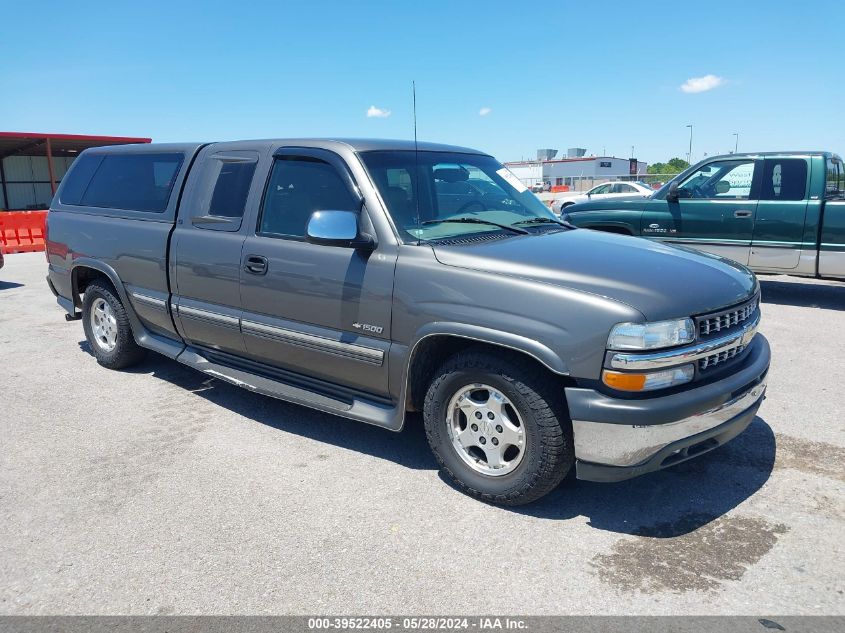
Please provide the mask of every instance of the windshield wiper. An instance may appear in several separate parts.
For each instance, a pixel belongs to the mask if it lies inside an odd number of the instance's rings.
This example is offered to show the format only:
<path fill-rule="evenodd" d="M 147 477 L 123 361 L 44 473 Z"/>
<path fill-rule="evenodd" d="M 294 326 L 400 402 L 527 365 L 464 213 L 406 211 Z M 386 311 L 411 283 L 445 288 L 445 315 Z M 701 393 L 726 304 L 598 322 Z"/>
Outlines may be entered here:
<path fill-rule="evenodd" d="M 493 226 L 518 234 L 529 234 L 529 232 L 523 229 L 513 226 L 477 218 L 465 217 L 460 217 L 454 218 L 429 220 L 421 222 L 421 225 L 429 225 L 443 223 L 483 224 Z"/>
<path fill-rule="evenodd" d="M 555 224 L 563 226 L 569 228 L 574 228 L 574 226 L 567 222 L 550 218 L 540 217 L 533 218 L 516 222 L 514 225 L 533 224 Z"/>

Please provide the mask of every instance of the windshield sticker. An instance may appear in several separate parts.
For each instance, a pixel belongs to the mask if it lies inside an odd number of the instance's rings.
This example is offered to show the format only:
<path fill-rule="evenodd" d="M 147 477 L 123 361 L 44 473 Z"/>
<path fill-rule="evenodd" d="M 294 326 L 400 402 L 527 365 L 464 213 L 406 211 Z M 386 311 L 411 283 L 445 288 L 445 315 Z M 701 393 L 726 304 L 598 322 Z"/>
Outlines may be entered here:
<path fill-rule="evenodd" d="M 527 186 L 522 183 L 511 171 L 504 167 L 495 172 L 505 180 L 514 188 L 520 193 L 527 191 Z"/>

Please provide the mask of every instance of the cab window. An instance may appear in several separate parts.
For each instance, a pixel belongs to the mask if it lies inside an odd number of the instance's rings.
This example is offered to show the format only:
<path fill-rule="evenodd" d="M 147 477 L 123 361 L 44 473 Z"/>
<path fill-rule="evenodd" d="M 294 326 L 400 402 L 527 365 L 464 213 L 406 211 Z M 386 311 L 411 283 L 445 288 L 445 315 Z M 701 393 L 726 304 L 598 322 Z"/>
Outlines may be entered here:
<path fill-rule="evenodd" d="M 303 239 L 308 221 L 315 211 L 326 210 L 359 211 L 359 205 L 335 167 L 320 159 L 308 156 L 285 156 L 276 159 L 265 194 L 258 230 L 258 234 Z"/>
<path fill-rule="evenodd" d="M 798 201 L 805 200 L 808 170 L 807 162 L 803 159 L 765 159 L 764 164 L 760 200 Z"/>
<path fill-rule="evenodd" d="M 755 163 L 751 160 L 727 160 L 706 164 L 687 177 L 678 187 L 678 198 L 699 199 L 745 199 L 749 198 L 754 175 Z"/>
<path fill-rule="evenodd" d="M 830 197 L 841 197 L 845 195 L 845 172 L 843 172 L 843 163 L 837 158 L 827 159 L 826 176 L 826 195 Z"/>

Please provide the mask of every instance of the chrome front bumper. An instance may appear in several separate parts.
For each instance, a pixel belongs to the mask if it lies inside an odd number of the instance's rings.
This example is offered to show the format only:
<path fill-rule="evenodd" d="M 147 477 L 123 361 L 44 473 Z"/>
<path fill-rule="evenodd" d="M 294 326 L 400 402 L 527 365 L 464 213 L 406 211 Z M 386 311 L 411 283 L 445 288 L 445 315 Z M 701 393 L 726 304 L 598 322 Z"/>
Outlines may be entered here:
<path fill-rule="evenodd" d="M 767 385 L 765 380 L 744 393 L 715 408 L 672 423 L 647 426 L 629 425 L 573 420 L 576 456 L 579 460 L 622 467 L 638 465 L 671 444 L 717 427 L 735 418 L 753 407 L 759 406 Z"/>
<path fill-rule="evenodd" d="M 572 421 L 578 478 L 600 481 L 618 481 L 669 466 L 717 447 L 743 431 L 753 419 L 764 397 L 771 351 L 765 338 L 759 334 L 749 344 L 745 357 L 733 373 L 717 381 L 668 395 L 637 399 L 623 399 L 586 388 L 567 388 L 566 393 Z"/>

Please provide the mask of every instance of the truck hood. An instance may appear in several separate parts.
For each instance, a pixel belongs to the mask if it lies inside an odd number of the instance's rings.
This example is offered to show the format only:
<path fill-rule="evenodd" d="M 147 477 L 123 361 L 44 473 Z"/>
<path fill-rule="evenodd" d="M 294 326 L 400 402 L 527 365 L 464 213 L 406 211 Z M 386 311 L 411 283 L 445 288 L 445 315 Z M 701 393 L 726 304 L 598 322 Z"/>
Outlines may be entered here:
<path fill-rule="evenodd" d="M 754 274 L 742 265 L 720 257 L 637 238 L 582 229 L 510 237 L 499 240 L 462 245 L 433 245 L 434 255 L 441 264 L 528 279 L 602 296 L 625 304 L 639 311 L 650 321 L 707 313 L 740 302 L 756 291 L 757 283 Z"/>

